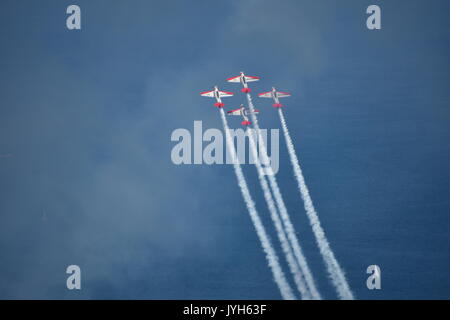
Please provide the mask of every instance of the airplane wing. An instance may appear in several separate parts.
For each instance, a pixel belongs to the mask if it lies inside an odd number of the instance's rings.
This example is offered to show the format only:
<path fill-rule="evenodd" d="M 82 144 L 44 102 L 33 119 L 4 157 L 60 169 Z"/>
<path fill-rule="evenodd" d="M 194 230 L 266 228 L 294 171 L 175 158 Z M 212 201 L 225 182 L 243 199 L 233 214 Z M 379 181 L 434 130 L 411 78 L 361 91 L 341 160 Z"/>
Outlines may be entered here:
<path fill-rule="evenodd" d="M 254 76 L 245 76 L 245 80 L 248 82 L 252 82 L 257 81 L 261 78 Z"/>
<path fill-rule="evenodd" d="M 214 97 L 214 91 L 208 91 L 206 92 L 201 92 L 200 94 L 201 96 L 210 97 Z"/>
<path fill-rule="evenodd" d="M 241 108 L 233 110 L 231 110 L 227 112 L 229 115 L 241 115 Z"/>
<path fill-rule="evenodd" d="M 271 91 L 267 92 L 261 93 L 260 92 L 259 97 L 264 98 L 272 98 L 273 96 Z"/>
<path fill-rule="evenodd" d="M 228 82 L 232 82 L 239 83 L 240 81 L 240 76 L 237 76 L 233 77 L 227 79 Z"/>
<path fill-rule="evenodd" d="M 277 95 L 279 98 L 288 97 L 292 95 L 290 93 L 282 92 L 278 92 L 277 90 Z"/>
<path fill-rule="evenodd" d="M 219 91 L 219 96 L 222 97 L 226 97 L 233 96 L 233 93 L 231 92 Z"/>

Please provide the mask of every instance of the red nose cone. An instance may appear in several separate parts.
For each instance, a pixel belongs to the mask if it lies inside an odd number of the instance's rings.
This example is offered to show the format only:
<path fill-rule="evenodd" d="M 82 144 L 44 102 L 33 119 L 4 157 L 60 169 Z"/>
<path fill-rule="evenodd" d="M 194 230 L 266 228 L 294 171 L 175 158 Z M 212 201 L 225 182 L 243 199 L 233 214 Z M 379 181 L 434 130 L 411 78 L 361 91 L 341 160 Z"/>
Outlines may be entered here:
<path fill-rule="evenodd" d="M 242 125 L 246 126 L 251 124 L 251 122 L 249 121 L 242 121 Z"/>
<path fill-rule="evenodd" d="M 214 103 L 214 107 L 215 106 L 219 108 L 223 108 L 224 107 L 224 103 L 219 102 L 215 102 L 217 103 Z"/>
<path fill-rule="evenodd" d="M 251 92 L 251 89 L 249 88 L 244 88 L 240 90 L 244 93 L 248 93 Z"/>
<path fill-rule="evenodd" d="M 282 104 L 278 103 L 272 105 L 274 106 L 272 107 L 277 108 L 281 108 L 282 106 Z"/>

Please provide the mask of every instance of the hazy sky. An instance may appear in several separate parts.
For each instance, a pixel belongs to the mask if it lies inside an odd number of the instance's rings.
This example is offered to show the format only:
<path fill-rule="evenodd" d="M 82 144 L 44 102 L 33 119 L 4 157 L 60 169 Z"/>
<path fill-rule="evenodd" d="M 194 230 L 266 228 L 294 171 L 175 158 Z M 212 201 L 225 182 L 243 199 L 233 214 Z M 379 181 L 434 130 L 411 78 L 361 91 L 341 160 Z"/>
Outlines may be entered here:
<path fill-rule="evenodd" d="M 255 93 L 269 90 L 272 85 L 294 95 L 284 101 L 287 120 L 310 191 L 328 238 L 357 298 L 370 299 L 450 298 L 450 232 L 450 145 L 450 26 L 448 1 L 322 1 L 184 1 L 110 0 L 44 1 L 6 0 L 0 13 L 0 298 L 265 299 L 281 298 L 244 205 L 231 165 L 174 165 L 171 161 L 171 133 L 178 128 L 193 130 L 194 120 L 203 120 L 203 128 L 221 128 L 220 118 L 212 100 L 198 95 L 216 84 L 237 95 L 224 101 L 229 109 L 245 102 L 238 85 L 224 81 L 242 71 L 262 78 L 251 86 Z M 284 142 L 281 138 L 279 184 L 321 293 L 326 298 L 335 299 L 297 191 Z M 276 241 L 253 166 L 243 168 L 265 225 Z M 269 100 L 254 98 L 262 128 L 279 128 L 278 118 Z M 382 30 L 371 31 L 366 28 L 366 7 L 377 3 L 382 9 Z M 66 290 L 66 266 L 78 264 L 82 271 L 82 291 Z M 70 31 L 66 28 L 66 7 L 72 3 L 81 6 L 82 30 Z M 381 266 L 382 290 L 370 292 L 366 287 L 366 267 L 372 264 Z M 229 118 L 230 126 L 239 127 L 241 119 Z"/>

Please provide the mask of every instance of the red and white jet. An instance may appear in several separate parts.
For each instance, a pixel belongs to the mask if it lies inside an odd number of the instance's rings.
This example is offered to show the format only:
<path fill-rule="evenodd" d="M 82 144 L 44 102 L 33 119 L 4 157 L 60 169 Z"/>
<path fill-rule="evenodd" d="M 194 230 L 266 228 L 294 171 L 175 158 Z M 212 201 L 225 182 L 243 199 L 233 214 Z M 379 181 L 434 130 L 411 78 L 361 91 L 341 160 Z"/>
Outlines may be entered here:
<path fill-rule="evenodd" d="M 257 81 L 261 78 L 254 76 L 247 76 L 241 71 L 239 76 L 232 77 L 227 79 L 228 82 L 240 83 L 243 85 L 243 89 L 240 90 L 245 93 L 249 93 L 251 91 L 249 87 L 248 89 L 248 82 L 252 82 Z"/>
<path fill-rule="evenodd" d="M 221 98 L 224 97 L 228 97 L 233 96 L 233 93 L 232 92 L 220 91 L 217 86 L 214 86 L 214 90 L 205 92 L 201 92 L 200 95 L 202 96 L 214 98 L 216 99 L 216 103 L 213 105 L 219 108 L 223 108 L 224 107 L 224 103 L 222 103 Z"/>
<path fill-rule="evenodd" d="M 289 93 L 277 91 L 274 87 L 272 87 L 272 91 L 261 93 L 260 92 L 259 97 L 264 98 L 273 98 L 274 102 L 273 107 L 278 108 L 282 107 L 283 105 L 279 103 L 279 98 L 282 98 L 291 96 L 291 94 Z"/>
<path fill-rule="evenodd" d="M 244 120 L 241 124 L 245 126 L 250 125 L 251 123 L 248 118 L 248 115 L 253 113 L 249 110 L 245 109 L 244 105 L 241 104 L 240 108 L 238 109 L 232 110 L 227 112 L 229 116 L 230 115 L 238 115 L 242 116 Z M 258 114 L 259 112 L 260 111 L 255 109 L 254 112 L 254 114 Z"/>

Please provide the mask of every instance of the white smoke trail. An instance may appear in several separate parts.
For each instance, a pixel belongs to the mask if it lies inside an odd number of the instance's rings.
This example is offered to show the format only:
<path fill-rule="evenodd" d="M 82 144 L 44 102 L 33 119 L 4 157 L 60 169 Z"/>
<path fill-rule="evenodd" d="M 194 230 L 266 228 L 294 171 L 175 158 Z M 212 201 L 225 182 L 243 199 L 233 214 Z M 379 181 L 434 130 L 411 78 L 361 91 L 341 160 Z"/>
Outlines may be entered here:
<path fill-rule="evenodd" d="M 318 246 L 325 263 L 328 272 L 340 298 L 350 300 L 354 299 L 353 295 L 346 279 L 344 273 L 336 259 L 327 239 L 319 220 L 318 215 L 314 207 L 302 173 L 292 140 L 289 133 L 282 109 L 279 107 L 279 115 L 288 149 L 289 154 L 295 177 L 296 177 L 300 194 L 304 202 L 304 206 Z"/>
<path fill-rule="evenodd" d="M 234 148 L 234 144 L 231 137 L 226 117 L 222 108 L 221 107 L 220 112 L 226 137 L 227 145 L 233 162 L 233 166 L 240 189 L 248 210 L 250 216 L 253 223 L 262 246 L 265 253 L 268 264 L 271 269 L 273 276 L 282 296 L 286 300 L 294 300 L 295 296 L 292 291 L 292 289 L 286 279 L 283 271 L 279 262 L 278 257 L 271 243 L 256 209 L 241 168 L 236 156 Z"/>
<path fill-rule="evenodd" d="M 298 289 L 303 299 L 313 299 L 306 285 L 298 265 L 297 264 L 287 238 L 281 221 L 279 216 L 268 184 L 265 178 L 263 169 L 258 158 L 258 153 L 252 130 L 248 127 L 247 132 L 250 144 L 250 148 L 254 157 L 260 183 L 263 191 L 264 197 L 269 209 L 272 220 L 275 226 L 280 243 L 287 260 L 289 268 L 293 276 Z"/>
<path fill-rule="evenodd" d="M 289 240 L 300 268 L 313 298 L 314 299 L 321 299 L 321 296 L 317 289 L 315 282 L 305 257 L 303 253 L 294 228 L 289 216 L 276 179 L 275 176 L 270 167 L 267 167 L 269 184 L 272 189 L 274 196 L 277 205 Z M 267 163 L 267 153 L 263 138 L 262 138 L 257 118 L 254 112 L 255 109 L 251 97 L 249 93 L 247 93 L 247 97 L 249 108 L 251 112 L 252 121 L 260 142 L 260 151 L 264 158 L 263 163 Z"/>

